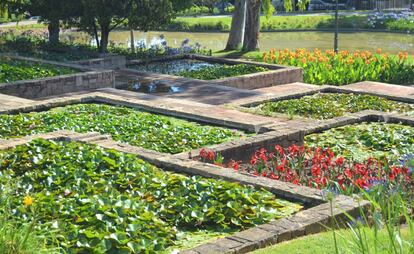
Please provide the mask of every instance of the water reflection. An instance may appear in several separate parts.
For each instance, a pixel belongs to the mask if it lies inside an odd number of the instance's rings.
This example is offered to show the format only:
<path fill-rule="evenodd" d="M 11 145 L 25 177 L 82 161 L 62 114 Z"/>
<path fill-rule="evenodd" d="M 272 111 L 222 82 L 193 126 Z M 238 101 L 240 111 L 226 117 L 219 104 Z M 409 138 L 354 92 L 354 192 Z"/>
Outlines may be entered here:
<path fill-rule="evenodd" d="M 341 33 L 339 37 L 339 45 L 341 50 L 375 50 L 380 47 L 386 52 L 395 54 L 401 51 L 406 51 L 410 54 L 414 54 L 414 35 L 410 34 L 387 33 L 365 32 L 357 32 L 355 33 Z M 332 49 L 333 45 L 333 33 L 329 32 L 266 32 L 260 34 L 260 46 L 262 50 L 268 50 L 272 48 L 282 49 L 287 48 L 292 49 L 301 48 L 314 49 L 312 48 L 327 49 Z M 137 44 L 151 45 L 161 43 L 160 36 L 162 34 L 170 47 L 180 47 L 182 43 L 185 39 L 189 39 L 191 44 L 198 42 L 205 48 L 215 50 L 221 50 L 225 47 L 228 36 L 227 33 L 165 32 L 135 32 Z M 130 31 L 115 31 L 110 34 L 110 40 L 120 45 L 125 46 L 129 45 L 130 35 Z M 79 32 L 70 32 L 73 33 L 78 33 L 80 38 L 85 42 L 85 36 L 80 36 Z M 88 39 L 90 43 L 94 43 L 93 40 Z"/>

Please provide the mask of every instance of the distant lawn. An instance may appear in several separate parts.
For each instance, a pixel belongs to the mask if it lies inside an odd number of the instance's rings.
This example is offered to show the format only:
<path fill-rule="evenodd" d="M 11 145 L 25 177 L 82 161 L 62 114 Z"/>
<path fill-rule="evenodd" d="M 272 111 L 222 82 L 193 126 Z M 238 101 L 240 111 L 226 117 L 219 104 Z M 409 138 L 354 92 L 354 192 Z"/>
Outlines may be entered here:
<path fill-rule="evenodd" d="M 335 247 L 332 232 L 322 233 L 303 237 L 286 242 L 280 243 L 276 245 L 253 252 L 251 254 L 330 254 L 335 253 Z M 354 236 L 351 230 L 339 230 L 337 235 L 339 251 L 342 254 L 349 254 L 360 253 L 356 247 L 355 248 Z M 373 232 L 366 228 L 367 236 L 367 244 L 370 250 L 364 253 L 375 253 L 380 254 L 391 253 L 388 247 L 389 242 L 387 233 L 385 230 L 380 232 L 379 237 L 379 248 L 377 253 L 375 250 Z M 405 240 L 409 240 L 409 234 L 407 229 L 402 229 L 402 235 Z M 400 254 L 407 254 L 412 253 L 407 248 Z"/>
<path fill-rule="evenodd" d="M 320 24 L 324 23 L 328 23 L 332 19 L 331 15 L 310 16 L 306 15 L 300 16 L 273 16 L 269 19 L 261 18 L 261 26 L 263 30 L 292 29 L 316 29 Z M 231 17 L 230 16 L 226 17 L 181 17 L 176 19 L 169 27 L 174 28 L 185 30 L 208 30 L 229 31 L 231 24 Z"/>
<path fill-rule="evenodd" d="M 328 14 L 314 15 L 276 16 L 267 19 L 263 17 L 261 19 L 261 31 L 267 31 L 296 30 L 320 30 L 333 29 L 335 26 L 334 17 L 332 13 Z M 230 30 L 231 24 L 231 16 L 226 16 L 210 17 L 179 17 L 172 21 L 172 23 L 164 27 L 165 30 L 174 31 L 215 31 L 226 32 Z M 339 16 L 339 26 L 341 29 L 356 30 L 366 29 L 371 30 L 380 30 L 401 31 L 405 32 L 410 31 L 414 32 L 414 23 L 402 20 L 398 21 L 388 21 L 378 25 L 374 29 L 368 21 L 368 16 L 364 14 L 341 16 Z"/>

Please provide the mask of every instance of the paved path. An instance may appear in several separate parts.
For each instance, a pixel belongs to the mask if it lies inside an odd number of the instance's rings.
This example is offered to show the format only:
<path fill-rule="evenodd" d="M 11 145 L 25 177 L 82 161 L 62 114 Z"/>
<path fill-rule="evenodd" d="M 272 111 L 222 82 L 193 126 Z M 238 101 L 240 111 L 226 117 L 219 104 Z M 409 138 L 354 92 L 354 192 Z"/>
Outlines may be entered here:
<path fill-rule="evenodd" d="M 149 74 L 144 77 L 132 72 L 124 71 L 117 71 L 116 79 L 117 86 L 138 80 L 139 79 L 142 83 L 154 81 L 162 80 L 162 83 L 173 86 L 181 90 L 179 93 L 154 93 L 154 95 L 170 98 L 186 100 L 199 102 L 213 105 L 217 105 L 230 103 L 235 100 L 255 97 L 260 95 L 264 92 L 258 91 L 241 89 L 219 85 L 209 83 L 211 82 L 191 80 L 180 78 L 175 78 L 171 76 L 167 76 L 157 75 L 153 77 Z M 122 93 L 127 96 L 132 93 Z"/>
<path fill-rule="evenodd" d="M 11 22 L 0 24 L 0 28 L 10 28 L 18 26 L 22 26 L 33 25 L 38 24 L 38 21 L 36 20 L 24 20 L 26 21 L 15 22 Z"/>
<path fill-rule="evenodd" d="M 414 99 L 414 86 L 408 86 L 394 85 L 383 83 L 378 82 L 364 81 L 365 82 L 361 82 L 344 86 L 341 87 L 351 89 L 357 91 L 363 91 L 377 93 L 385 94 L 393 96 L 404 96 L 413 97 Z"/>
<path fill-rule="evenodd" d="M 4 110 L 12 107 L 16 107 L 19 106 L 33 102 L 32 100 L 25 99 L 13 96 L 6 95 L 2 94 L 0 94 L 0 110 Z"/>

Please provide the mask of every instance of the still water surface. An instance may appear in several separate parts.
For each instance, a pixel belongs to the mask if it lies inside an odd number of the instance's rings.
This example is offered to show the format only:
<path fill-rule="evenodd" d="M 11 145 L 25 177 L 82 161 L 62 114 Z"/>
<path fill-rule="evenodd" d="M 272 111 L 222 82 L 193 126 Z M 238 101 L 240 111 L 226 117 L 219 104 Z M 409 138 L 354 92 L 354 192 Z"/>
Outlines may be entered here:
<path fill-rule="evenodd" d="M 356 32 L 354 33 L 341 33 L 339 37 L 339 45 L 341 50 L 375 50 L 378 48 L 382 48 L 384 52 L 387 52 L 395 54 L 401 51 L 407 51 L 409 54 L 414 55 L 414 35 L 410 34 L 387 33 L 367 32 Z M 292 49 L 301 48 L 314 49 L 312 48 L 327 49 L 331 49 L 333 44 L 333 33 L 329 32 L 266 32 L 260 34 L 260 46 L 262 50 L 268 50 L 272 48 L 281 49 L 287 48 Z M 179 47 L 184 39 L 190 39 L 190 44 L 200 43 L 203 47 L 216 51 L 224 48 L 228 37 L 227 33 L 170 32 L 135 32 L 135 40 L 144 42 L 148 45 L 157 42 L 160 35 L 164 35 L 169 46 Z M 130 31 L 113 31 L 110 36 L 110 40 L 118 44 L 128 45 L 130 38 Z M 91 40 L 87 37 L 78 35 L 71 31 L 71 37 L 80 37 L 76 40 Z"/>

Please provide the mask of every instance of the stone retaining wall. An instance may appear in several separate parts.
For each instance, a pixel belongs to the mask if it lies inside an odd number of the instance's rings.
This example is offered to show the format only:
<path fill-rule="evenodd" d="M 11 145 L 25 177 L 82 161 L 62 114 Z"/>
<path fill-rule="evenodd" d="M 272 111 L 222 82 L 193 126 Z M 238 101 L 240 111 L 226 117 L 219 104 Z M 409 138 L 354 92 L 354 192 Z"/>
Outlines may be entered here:
<path fill-rule="evenodd" d="M 91 68 L 102 69 L 121 69 L 126 68 L 127 61 L 125 56 L 115 55 L 106 55 L 100 58 L 97 58 L 72 62 L 72 63 L 84 66 Z"/>
<path fill-rule="evenodd" d="M 115 81 L 115 73 L 112 71 L 91 71 L 87 72 L 60 76 L 40 79 L 20 81 L 0 84 L 0 93 L 21 97 L 28 99 L 36 99 L 68 93 L 75 92 L 93 90 L 101 88 L 114 87 Z"/>
<path fill-rule="evenodd" d="M 151 60 L 133 60 L 128 63 L 128 65 L 133 65 L 146 64 L 156 62 L 160 62 L 183 59 L 191 59 L 215 63 L 226 64 L 230 65 L 243 64 L 253 65 L 268 68 L 269 71 L 250 74 L 208 81 L 203 82 L 216 84 L 250 90 L 260 88 L 303 81 L 303 71 L 301 68 L 284 66 L 280 65 L 261 63 L 242 60 L 238 60 L 228 59 L 206 56 L 186 54 L 187 55 L 181 55 L 164 57 Z M 163 75 L 165 79 L 176 80 L 178 76 L 168 75 Z M 192 80 L 187 78 L 181 78 L 179 79 Z"/>
<path fill-rule="evenodd" d="M 93 68 L 69 63 L 61 63 L 57 62 L 11 55 L 3 55 L 17 60 L 33 62 L 41 64 L 47 64 L 62 67 L 71 68 L 79 71 L 79 73 L 58 76 L 39 79 L 18 81 L 9 83 L 4 83 L 0 84 L 0 93 L 30 99 L 37 99 L 45 97 L 54 96 L 66 93 L 93 90 L 101 88 L 115 87 L 115 73 L 110 70 L 97 70 Z"/>

